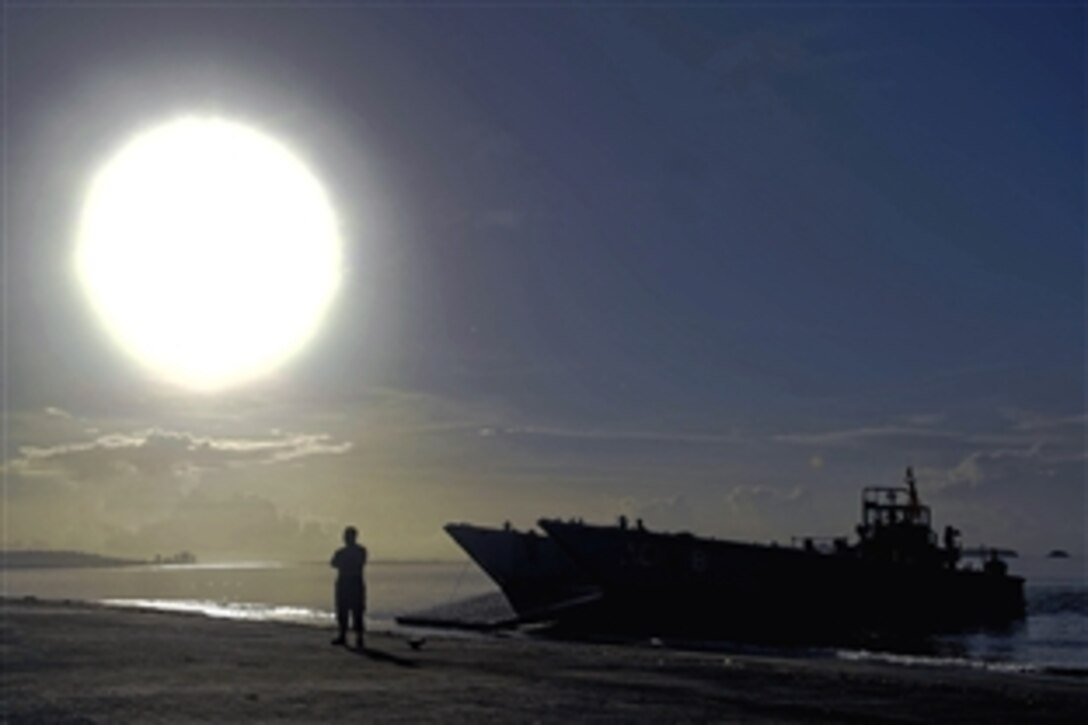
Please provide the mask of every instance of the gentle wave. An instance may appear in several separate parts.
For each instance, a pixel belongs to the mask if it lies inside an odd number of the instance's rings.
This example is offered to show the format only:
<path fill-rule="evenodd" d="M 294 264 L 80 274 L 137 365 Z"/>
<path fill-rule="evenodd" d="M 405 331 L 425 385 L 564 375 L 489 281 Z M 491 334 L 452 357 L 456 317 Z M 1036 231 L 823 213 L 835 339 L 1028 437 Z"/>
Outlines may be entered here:
<path fill-rule="evenodd" d="M 97 600 L 102 604 L 109 606 L 156 610 L 161 611 L 200 614 L 210 617 L 235 620 L 256 621 L 272 621 L 314 624 L 329 624 L 332 616 L 330 612 L 301 607 L 297 607 L 248 602 L 226 602 L 203 600 L 177 600 L 157 599 L 119 598 Z"/>
<path fill-rule="evenodd" d="M 1041 587 L 1037 590 L 1028 592 L 1028 615 L 1059 614 L 1068 613 L 1088 616 L 1088 588 L 1056 587 Z"/>
<path fill-rule="evenodd" d="M 1033 673 L 1042 671 L 1047 668 L 1035 664 L 991 661 L 953 657 L 899 654 L 864 650 L 838 650 L 834 653 L 839 659 L 866 662 L 880 662 L 904 666 L 972 669 L 996 672 L 1019 673 Z"/>
<path fill-rule="evenodd" d="M 177 571 L 182 570 L 192 570 L 196 571 L 205 570 L 215 571 L 283 569 L 290 565 L 275 561 L 255 561 L 202 562 L 196 563 L 150 563 L 138 566 L 148 569 Z"/>

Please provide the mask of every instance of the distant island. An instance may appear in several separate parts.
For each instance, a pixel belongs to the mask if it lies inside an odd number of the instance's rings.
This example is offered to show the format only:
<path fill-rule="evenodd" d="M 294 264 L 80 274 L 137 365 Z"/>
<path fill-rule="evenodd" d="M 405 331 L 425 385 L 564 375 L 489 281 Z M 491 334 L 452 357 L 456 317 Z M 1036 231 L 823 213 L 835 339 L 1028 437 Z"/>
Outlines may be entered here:
<path fill-rule="evenodd" d="M 152 560 L 142 560 L 111 557 L 76 551 L 30 550 L 0 551 L 0 569 L 59 568 L 99 568 L 131 566 L 153 564 L 192 564 L 196 562 L 196 556 L 186 550 L 166 557 L 156 554 Z"/>
<path fill-rule="evenodd" d="M 175 564 L 194 564 L 197 560 L 194 554 L 187 551 L 183 551 L 176 554 L 165 556 L 156 554 L 153 560 L 147 563 L 156 564 L 164 564 L 168 565 Z"/>
<path fill-rule="evenodd" d="M 1047 556 L 1049 558 L 1070 558 L 1070 554 L 1066 551 L 1062 549 L 1054 549 L 1049 552 Z"/>

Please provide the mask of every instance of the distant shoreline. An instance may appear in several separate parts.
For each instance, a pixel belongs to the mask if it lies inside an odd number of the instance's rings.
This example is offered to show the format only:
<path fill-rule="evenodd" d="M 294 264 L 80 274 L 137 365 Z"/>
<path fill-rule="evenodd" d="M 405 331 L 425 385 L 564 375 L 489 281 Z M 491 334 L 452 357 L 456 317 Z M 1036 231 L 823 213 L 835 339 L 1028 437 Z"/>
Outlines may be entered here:
<path fill-rule="evenodd" d="M 146 565 L 149 561 L 103 556 L 84 552 L 72 551 L 22 550 L 0 552 L 0 569 L 43 569 L 66 568 L 98 568 Z"/>
<path fill-rule="evenodd" d="M 103 568 L 175 564 L 188 565 L 197 563 L 197 559 L 192 553 L 185 551 L 166 556 L 156 554 L 153 559 L 144 560 L 105 556 L 87 552 L 71 550 L 0 550 L 0 569 L 48 569 L 81 568 Z"/>

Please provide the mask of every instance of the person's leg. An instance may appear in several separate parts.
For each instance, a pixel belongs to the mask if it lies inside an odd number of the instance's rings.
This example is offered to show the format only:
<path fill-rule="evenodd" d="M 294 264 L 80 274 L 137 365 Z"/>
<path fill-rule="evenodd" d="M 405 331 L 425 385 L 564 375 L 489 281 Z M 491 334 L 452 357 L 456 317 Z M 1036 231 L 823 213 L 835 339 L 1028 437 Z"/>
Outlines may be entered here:
<path fill-rule="evenodd" d="M 338 627 L 338 636 L 331 643 L 335 645 L 344 644 L 348 625 L 348 612 L 349 608 L 340 586 L 336 587 L 336 616 Z"/>
<path fill-rule="evenodd" d="M 361 650 L 364 646 L 364 634 L 365 630 L 364 615 L 364 609 L 361 595 L 353 602 L 352 611 L 352 615 L 356 640 L 356 646 Z"/>

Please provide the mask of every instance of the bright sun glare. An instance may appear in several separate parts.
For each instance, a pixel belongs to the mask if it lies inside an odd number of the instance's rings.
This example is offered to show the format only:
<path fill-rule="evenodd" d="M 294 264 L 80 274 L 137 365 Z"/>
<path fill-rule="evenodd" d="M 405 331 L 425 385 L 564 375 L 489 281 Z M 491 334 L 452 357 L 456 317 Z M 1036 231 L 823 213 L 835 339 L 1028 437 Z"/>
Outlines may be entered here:
<path fill-rule="evenodd" d="M 281 364 L 312 337 L 338 286 L 341 264 L 341 243 L 333 210 L 322 187 L 310 171 L 279 142 L 251 128 L 227 120 L 193 117 L 176 120 L 137 135 L 103 166 L 92 181 L 83 206 L 77 238 L 76 270 L 96 312 L 119 343 L 151 371 L 167 380 L 193 389 L 215 390 L 259 377 Z"/>

